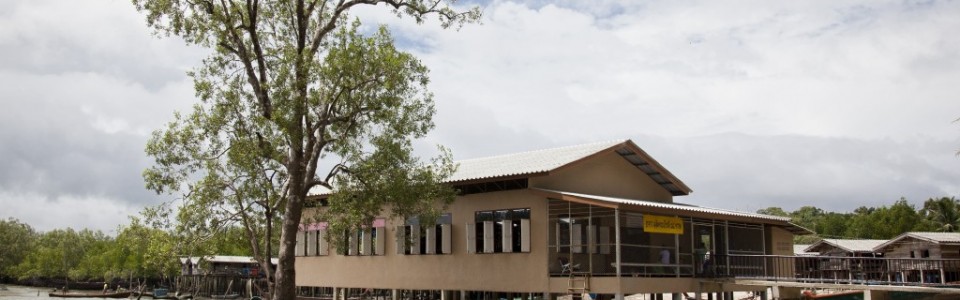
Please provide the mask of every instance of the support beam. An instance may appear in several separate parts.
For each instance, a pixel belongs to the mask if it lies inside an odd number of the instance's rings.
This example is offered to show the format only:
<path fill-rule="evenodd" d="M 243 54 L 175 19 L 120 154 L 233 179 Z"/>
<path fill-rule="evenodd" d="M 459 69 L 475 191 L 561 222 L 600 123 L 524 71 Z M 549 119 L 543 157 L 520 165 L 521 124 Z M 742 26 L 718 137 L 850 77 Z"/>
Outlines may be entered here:
<path fill-rule="evenodd" d="M 865 290 L 864 293 L 864 299 L 867 300 L 886 300 L 890 299 L 889 294 L 890 293 L 886 291 L 874 290 Z"/>

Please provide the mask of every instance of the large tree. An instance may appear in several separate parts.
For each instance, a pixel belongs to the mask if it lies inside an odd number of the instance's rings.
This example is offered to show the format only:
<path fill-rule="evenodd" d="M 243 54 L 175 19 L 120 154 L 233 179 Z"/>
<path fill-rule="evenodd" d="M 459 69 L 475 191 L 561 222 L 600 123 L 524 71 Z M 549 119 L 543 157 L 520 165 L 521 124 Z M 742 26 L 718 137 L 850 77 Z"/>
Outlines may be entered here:
<path fill-rule="evenodd" d="M 452 191 L 437 183 L 452 172 L 448 153 L 427 164 L 412 156 L 411 140 L 423 136 L 432 128 L 433 100 L 427 89 L 427 69 L 411 55 L 396 49 L 385 27 L 362 34 L 358 23 L 345 21 L 347 11 L 355 6 L 382 4 L 419 22 L 430 16 L 436 16 L 444 27 L 479 20 L 479 9 L 456 11 L 447 0 L 273 0 L 133 0 L 137 8 L 147 15 L 147 23 L 161 33 L 180 36 L 187 42 L 214 49 L 213 53 L 192 73 L 199 102 L 188 115 L 178 115 L 165 129 L 155 132 L 146 149 L 156 164 L 143 173 L 149 188 L 161 193 L 180 193 L 184 202 L 178 216 L 194 228 L 208 231 L 235 222 L 245 227 L 255 256 L 259 257 L 264 268 L 269 270 L 270 238 L 274 220 L 280 220 L 279 264 L 274 279 L 273 299 L 294 299 L 294 249 L 305 202 L 310 189 L 321 188 L 338 191 L 330 200 L 332 222 L 354 226 L 368 221 L 385 209 L 398 217 L 420 214 L 431 215 L 438 200 L 451 201 Z"/>
<path fill-rule="evenodd" d="M 0 277 L 13 276 L 16 274 L 14 267 L 20 264 L 30 252 L 33 248 L 34 243 L 37 237 L 37 234 L 32 227 L 13 218 L 5 220 L 0 220 Z"/>
<path fill-rule="evenodd" d="M 927 228 L 937 231 L 948 232 L 953 232 L 960 231 L 960 202 L 956 199 L 952 197 L 943 197 L 939 198 L 931 198 L 925 201 L 920 213 Z"/>

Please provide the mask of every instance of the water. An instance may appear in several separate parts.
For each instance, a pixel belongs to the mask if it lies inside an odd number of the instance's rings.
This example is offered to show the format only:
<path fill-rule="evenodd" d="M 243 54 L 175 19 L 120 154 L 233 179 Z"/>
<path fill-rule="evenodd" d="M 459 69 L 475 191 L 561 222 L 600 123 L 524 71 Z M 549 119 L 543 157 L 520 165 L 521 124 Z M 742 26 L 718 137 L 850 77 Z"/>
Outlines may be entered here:
<path fill-rule="evenodd" d="M 52 290 L 51 288 L 8 285 L 2 285 L 6 287 L 6 291 L 0 288 L 0 300 L 35 300 L 39 298 L 50 299 L 66 299 L 64 298 L 49 298 L 48 293 Z M 104 300 L 104 298 L 70 298 L 74 300 L 81 299 L 89 299 Z"/>

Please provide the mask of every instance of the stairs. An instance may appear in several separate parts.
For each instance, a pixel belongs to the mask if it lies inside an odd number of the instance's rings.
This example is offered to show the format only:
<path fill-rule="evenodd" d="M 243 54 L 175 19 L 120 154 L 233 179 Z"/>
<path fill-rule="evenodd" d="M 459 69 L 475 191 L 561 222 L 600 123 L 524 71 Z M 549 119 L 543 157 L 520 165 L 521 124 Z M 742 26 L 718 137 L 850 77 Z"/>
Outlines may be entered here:
<path fill-rule="evenodd" d="M 573 300 L 587 300 L 582 295 L 588 294 L 590 290 L 590 280 L 591 276 L 589 272 L 569 272 L 568 283 L 568 292 Z"/>

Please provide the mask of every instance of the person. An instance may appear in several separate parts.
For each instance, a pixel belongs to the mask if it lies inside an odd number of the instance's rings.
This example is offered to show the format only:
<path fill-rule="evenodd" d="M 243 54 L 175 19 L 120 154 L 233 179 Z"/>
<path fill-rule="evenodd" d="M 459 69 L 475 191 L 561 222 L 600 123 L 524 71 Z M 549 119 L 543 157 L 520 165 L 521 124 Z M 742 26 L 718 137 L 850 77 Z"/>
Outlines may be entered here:
<path fill-rule="evenodd" d="M 711 268 L 711 252 L 707 249 L 703 257 L 703 266 L 704 274 L 709 275 L 713 275 L 713 271 Z"/>
<path fill-rule="evenodd" d="M 696 246 L 694 250 L 694 259 L 696 260 L 695 265 L 697 269 L 697 273 L 700 274 L 704 273 L 705 259 L 707 252 L 706 248 L 702 242 L 697 242 Z"/>
<path fill-rule="evenodd" d="M 660 263 L 663 264 L 670 264 L 671 262 L 671 257 L 670 259 L 671 254 L 669 248 L 665 248 L 660 251 Z"/>
<path fill-rule="evenodd" d="M 107 291 L 108 287 L 108 283 L 104 283 L 102 292 L 104 295 Z"/>

